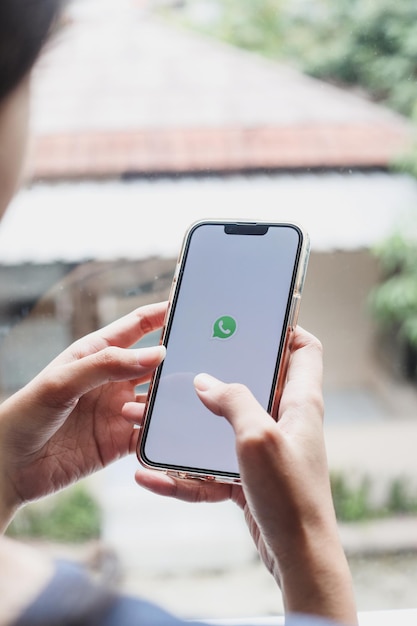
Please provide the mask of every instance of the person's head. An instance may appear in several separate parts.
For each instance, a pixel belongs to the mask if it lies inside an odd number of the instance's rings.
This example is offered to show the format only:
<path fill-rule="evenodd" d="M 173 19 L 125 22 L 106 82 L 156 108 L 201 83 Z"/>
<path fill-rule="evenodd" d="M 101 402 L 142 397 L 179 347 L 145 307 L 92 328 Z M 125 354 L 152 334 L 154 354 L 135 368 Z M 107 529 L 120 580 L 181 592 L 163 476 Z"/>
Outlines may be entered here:
<path fill-rule="evenodd" d="M 0 0 L 0 217 L 2 216 L 18 185 L 26 148 L 29 104 L 29 76 L 33 66 L 56 24 L 59 18 L 63 4 L 63 0 Z"/>

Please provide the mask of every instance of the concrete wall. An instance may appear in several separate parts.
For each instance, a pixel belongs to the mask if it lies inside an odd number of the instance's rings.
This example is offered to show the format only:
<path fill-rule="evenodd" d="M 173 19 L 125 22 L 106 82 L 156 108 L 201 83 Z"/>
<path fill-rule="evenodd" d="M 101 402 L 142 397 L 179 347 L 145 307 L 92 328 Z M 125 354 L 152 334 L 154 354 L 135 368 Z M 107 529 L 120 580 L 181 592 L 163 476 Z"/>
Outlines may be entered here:
<path fill-rule="evenodd" d="M 301 307 L 299 323 L 318 337 L 324 346 L 325 385 L 332 387 L 352 387 L 372 384 L 378 364 L 375 359 L 375 327 L 369 308 L 369 293 L 378 281 L 378 267 L 375 259 L 368 250 L 353 251 L 315 252 L 311 254 Z"/>

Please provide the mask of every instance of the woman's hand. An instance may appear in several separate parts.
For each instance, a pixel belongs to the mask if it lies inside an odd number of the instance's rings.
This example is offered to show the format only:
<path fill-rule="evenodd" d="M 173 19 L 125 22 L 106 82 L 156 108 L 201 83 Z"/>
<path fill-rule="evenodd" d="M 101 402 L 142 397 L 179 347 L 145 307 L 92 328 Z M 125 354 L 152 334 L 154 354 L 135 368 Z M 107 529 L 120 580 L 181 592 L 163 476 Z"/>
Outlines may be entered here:
<path fill-rule="evenodd" d="M 323 410 L 322 389 L 322 349 L 317 339 L 298 327 L 294 335 L 286 384 L 281 399 L 277 422 L 264 411 L 246 387 L 234 384 L 227 385 L 203 373 L 195 378 L 195 388 L 201 400 L 215 415 L 226 417 L 234 429 L 242 486 L 206 483 L 199 481 L 181 480 L 156 472 L 137 471 L 136 477 L 137 483 L 157 493 L 191 501 L 213 501 L 231 498 L 244 509 L 246 520 L 261 557 L 281 587 L 287 611 L 316 614 L 339 620 L 347 624 L 356 624 L 356 614 L 350 575 L 339 539 L 331 492 L 322 425 Z"/>
<path fill-rule="evenodd" d="M 135 450 L 138 433 L 126 419 L 120 419 L 125 410 L 129 416 L 129 409 L 136 400 L 135 385 L 148 381 L 154 369 L 164 358 L 165 350 L 162 346 L 140 349 L 128 349 L 146 334 L 162 327 L 167 306 L 163 303 L 142 307 L 100 330 L 92 333 L 77 341 L 62 353 L 25 387 L 0 405 L 0 527 L 5 527 L 21 504 L 56 491 Z M 136 403 L 135 412 L 140 420 L 143 409 L 143 403 Z"/>

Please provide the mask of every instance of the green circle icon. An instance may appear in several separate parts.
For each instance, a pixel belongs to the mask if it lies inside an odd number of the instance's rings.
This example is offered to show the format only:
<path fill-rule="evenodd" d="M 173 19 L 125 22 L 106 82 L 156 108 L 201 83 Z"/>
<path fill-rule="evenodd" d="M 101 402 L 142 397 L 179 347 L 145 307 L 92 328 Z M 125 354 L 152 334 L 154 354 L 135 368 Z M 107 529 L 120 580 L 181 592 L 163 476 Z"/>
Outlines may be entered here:
<path fill-rule="evenodd" d="M 213 333 L 212 337 L 220 339 L 227 339 L 233 336 L 236 330 L 237 326 L 236 320 L 232 317 L 228 315 L 224 315 L 215 320 L 213 327 Z"/>

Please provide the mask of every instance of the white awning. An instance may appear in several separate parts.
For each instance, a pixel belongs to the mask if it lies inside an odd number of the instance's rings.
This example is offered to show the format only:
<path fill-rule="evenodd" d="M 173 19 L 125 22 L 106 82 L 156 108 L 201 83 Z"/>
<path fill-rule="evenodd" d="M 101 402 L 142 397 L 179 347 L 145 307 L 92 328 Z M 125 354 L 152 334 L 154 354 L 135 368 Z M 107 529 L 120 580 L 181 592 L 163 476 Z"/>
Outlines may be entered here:
<path fill-rule="evenodd" d="M 313 250 L 354 249 L 372 246 L 402 224 L 409 230 L 417 225 L 417 181 L 407 176 L 376 173 L 327 174 L 320 174 L 198 178 L 67 183 L 52 185 L 40 184 L 20 192 L 11 205 L 0 227 L 0 262 L 6 264 L 24 263 L 75 262 L 87 259 L 108 260 L 119 258 L 136 259 L 151 256 L 176 256 L 185 230 L 190 223 L 203 218 L 228 218 L 259 220 L 294 221 L 305 227 L 311 237 Z"/>

